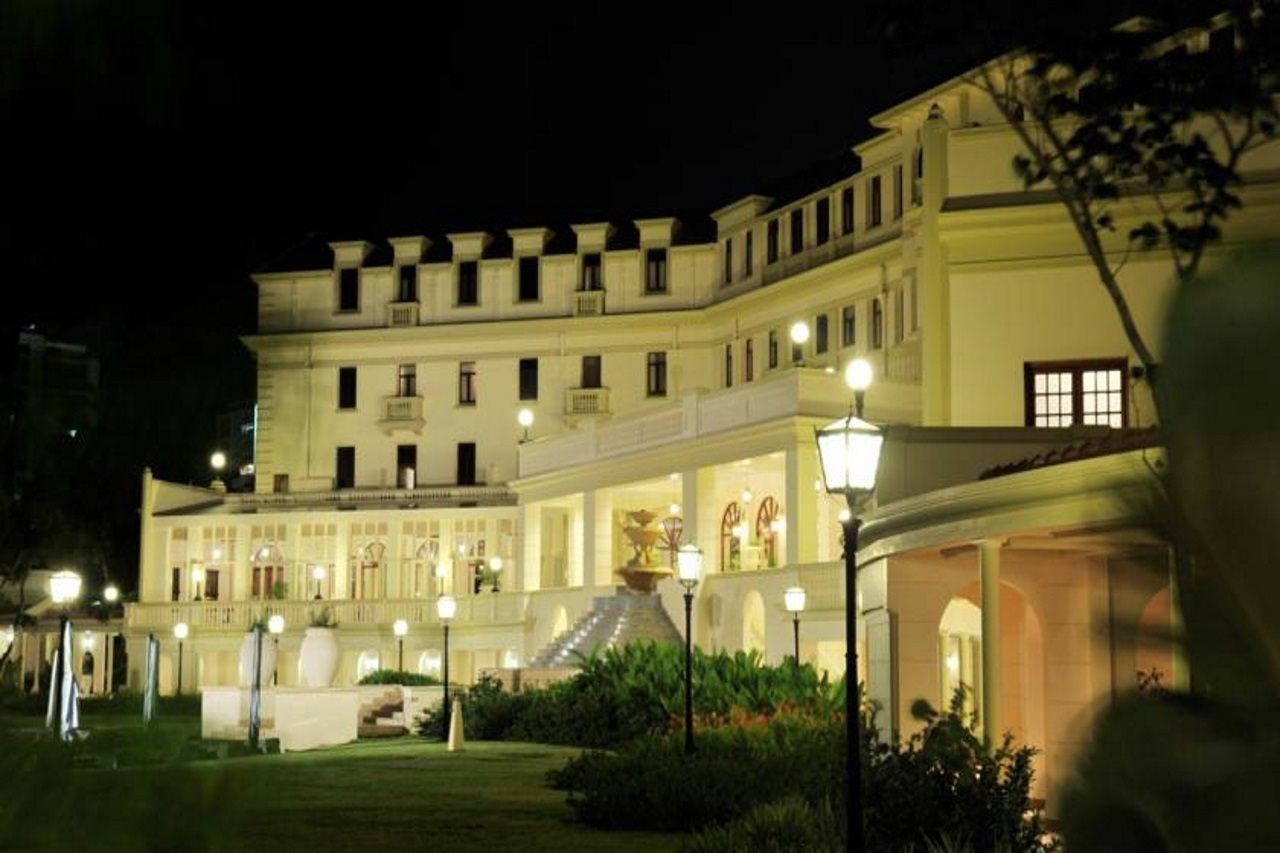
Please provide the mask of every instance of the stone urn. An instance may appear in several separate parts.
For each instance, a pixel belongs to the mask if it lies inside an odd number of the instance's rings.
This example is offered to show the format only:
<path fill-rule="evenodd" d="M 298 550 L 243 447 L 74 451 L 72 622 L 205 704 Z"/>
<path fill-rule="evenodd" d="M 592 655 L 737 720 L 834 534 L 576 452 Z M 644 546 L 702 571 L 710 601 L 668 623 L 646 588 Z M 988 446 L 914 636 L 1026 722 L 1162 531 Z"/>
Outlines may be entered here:
<path fill-rule="evenodd" d="M 311 627 L 306 629 L 300 648 L 300 659 L 302 679 L 305 685 L 311 687 L 327 687 L 331 685 L 338 669 L 340 654 L 336 630 L 328 627 Z"/>
<path fill-rule="evenodd" d="M 248 688 L 252 686 L 254 645 L 254 632 L 250 631 L 245 634 L 240 648 L 238 674 L 240 687 Z M 264 630 L 262 634 L 260 687 L 269 687 L 272 683 L 276 662 L 276 644 L 270 634 Z"/>

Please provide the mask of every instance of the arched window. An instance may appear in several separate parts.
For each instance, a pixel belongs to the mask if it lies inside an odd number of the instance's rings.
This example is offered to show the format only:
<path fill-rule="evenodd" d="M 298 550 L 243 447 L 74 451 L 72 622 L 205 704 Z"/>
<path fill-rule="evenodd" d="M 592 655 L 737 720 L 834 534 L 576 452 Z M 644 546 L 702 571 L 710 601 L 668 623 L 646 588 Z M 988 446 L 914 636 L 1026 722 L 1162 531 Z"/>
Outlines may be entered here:
<path fill-rule="evenodd" d="M 350 597 L 354 599 L 370 599 L 382 597 L 383 593 L 382 583 L 385 558 L 385 547 L 381 542 L 371 541 L 361 547 L 357 547 L 352 554 L 350 577 Z"/>
<path fill-rule="evenodd" d="M 772 496 L 765 496 L 761 502 L 756 516 L 755 529 L 756 540 L 761 543 L 765 565 L 771 569 L 778 564 L 777 551 L 778 532 L 775 528 L 775 521 L 781 522 L 781 514 L 779 505 Z"/>
<path fill-rule="evenodd" d="M 736 530 L 742 519 L 742 509 L 736 501 L 728 504 L 722 516 L 720 536 L 721 543 L 720 556 L 720 571 L 736 571 L 741 568 L 741 543 Z"/>
<path fill-rule="evenodd" d="M 255 600 L 284 599 L 287 594 L 285 571 L 285 560 L 282 550 L 276 542 L 272 541 L 257 548 L 253 553 L 253 560 L 251 572 L 251 595 Z"/>

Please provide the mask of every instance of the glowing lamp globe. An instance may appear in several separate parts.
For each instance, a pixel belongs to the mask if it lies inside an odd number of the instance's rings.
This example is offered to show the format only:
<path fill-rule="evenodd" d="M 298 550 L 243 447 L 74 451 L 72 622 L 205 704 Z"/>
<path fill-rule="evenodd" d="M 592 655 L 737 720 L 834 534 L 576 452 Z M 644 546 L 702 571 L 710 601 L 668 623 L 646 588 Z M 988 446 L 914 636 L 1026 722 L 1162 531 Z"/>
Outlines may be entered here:
<path fill-rule="evenodd" d="M 825 487 L 829 493 L 867 492 L 874 489 L 883 440 L 883 435 L 877 427 L 854 416 L 839 419 L 816 431 L 816 435 Z"/>
<path fill-rule="evenodd" d="M 51 576 L 49 582 L 49 592 L 54 603 L 61 604 L 67 604 L 79 598 L 81 587 L 81 578 L 76 572 L 68 570 L 60 570 Z"/>
<path fill-rule="evenodd" d="M 220 472 L 226 467 L 227 461 L 226 455 L 221 451 L 216 451 L 211 454 L 210 461 L 211 467 L 216 471 Z"/>
<path fill-rule="evenodd" d="M 118 602 L 120 595 L 118 587 L 113 584 L 108 584 L 103 591 L 103 597 L 106 602 L 112 604 Z"/>
<path fill-rule="evenodd" d="M 866 359 L 858 358 L 850 362 L 847 366 L 844 373 L 845 381 L 849 388 L 857 392 L 864 392 L 870 387 L 873 377 L 873 370 L 871 364 Z"/>
<path fill-rule="evenodd" d="M 397 619 L 393 624 L 393 632 L 396 637 L 404 637 L 408 632 L 409 627 L 407 621 L 403 619 Z"/>
<path fill-rule="evenodd" d="M 180 641 L 185 640 L 189 634 L 189 626 L 184 622 L 177 622 L 173 628 L 173 633 L 176 639 Z"/>
<path fill-rule="evenodd" d="M 312 576 L 315 581 L 323 581 L 326 576 L 326 569 L 322 566 L 317 565 L 312 567 Z"/>
<path fill-rule="evenodd" d="M 205 571 L 197 565 L 191 571 L 191 577 L 193 582 L 198 584 L 205 580 Z"/>
<path fill-rule="evenodd" d="M 522 408 L 517 415 L 517 421 L 520 426 L 527 429 L 533 425 L 534 421 L 534 414 L 529 408 Z"/>
<path fill-rule="evenodd" d="M 443 595 L 437 601 L 437 615 L 441 621 L 447 622 L 455 617 L 457 610 L 457 601 L 453 596 Z"/>
<path fill-rule="evenodd" d="M 697 584 L 701 576 L 703 557 L 702 552 L 691 542 L 680 546 L 677 552 L 677 573 L 679 582 L 690 587 Z"/>
<path fill-rule="evenodd" d="M 798 613 L 804 611 L 806 600 L 806 593 L 803 587 L 796 586 L 786 589 L 784 593 L 784 602 L 787 611 L 791 613 Z"/>
<path fill-rule="evenodd" d="M 504 565 L 501 556 L 495 555 L 489 558 L 488 565 L 492 572 L 497 573 L 501 571 Z"/>
<path fill-rule="evenodd" d="M 279 614 L 273 614 L 268 618 L 267 625 L 269 633 L 276 635 L 283 633 L 285 626 L 285 620 L 283 616 Z"/>
<path fill-rule="evenodd" d="M 789 333 L 791 341 L 796 344 L 801 345 L 805 344 L 809 340 L 810 334 L 810 330 L 807 324 L 803 321 L 796 321 L 790 328 Z"/>
<path fill-rule="evenodd" d="M 437 579 L 443 580 L 449 577 L 451 569 L 451 563 L 447 560 L 442 560 L 436 563 L 434 572 Z"/>

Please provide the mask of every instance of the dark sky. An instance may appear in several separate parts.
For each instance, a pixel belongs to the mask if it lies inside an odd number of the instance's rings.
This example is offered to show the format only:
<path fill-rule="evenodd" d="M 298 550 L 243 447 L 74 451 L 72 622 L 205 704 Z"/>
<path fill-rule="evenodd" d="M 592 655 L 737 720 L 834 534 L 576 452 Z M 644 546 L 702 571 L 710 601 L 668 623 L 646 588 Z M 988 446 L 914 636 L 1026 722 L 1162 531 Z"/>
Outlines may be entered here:
<path fill-rule="evenodd" d="M 831 6 L 685 3 L 516 4 L 355 4 L 237 7 L 232 4 L 0 0 L 0 146 L 4 153 L 0 248 L 6 309 L 0 316 L 6 341 L 19 324 L 34 323 L 56 335 L 87 340 L 103 358 L 103 396 L 113 408 L 101 437 L 120 472 L 119 500 L 136 504 L 136 473 L 143 463 L 174 479 L 204 477 L 214 414 L 235 400 L 253 398 L 253 365 L 235 337 L 253 331 L 255 290 L 246 275 L 310 232 L 355 237 L 533 225 L 669 214 L 702 215 L 746 193 L 823 179 L 854 164 L 848 147 L 870 135 L 867 117 L 1018 41 L 1035 28 L 1112 22 L 1134 10 L 1182 3 L 847 2 Z"/>

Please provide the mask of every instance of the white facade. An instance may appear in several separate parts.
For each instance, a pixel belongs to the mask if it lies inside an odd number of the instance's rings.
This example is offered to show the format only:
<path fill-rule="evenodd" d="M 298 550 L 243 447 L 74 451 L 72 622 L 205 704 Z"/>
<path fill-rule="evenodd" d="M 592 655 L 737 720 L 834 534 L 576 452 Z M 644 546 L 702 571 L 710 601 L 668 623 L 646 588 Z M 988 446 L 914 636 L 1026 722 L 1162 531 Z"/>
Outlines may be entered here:
<path fill-rule="evenodd" d="M 544 229 L 512 230 L 510 257 L 488 257 L 489 234 L 447 234 L 450 260 L 434 261 L 427 237 L 333 244 L 330 268 L 259 274 L 259 332 L 244 339 L 258 360 L 259 421 L 256 495 L 227 494 L 144 479 L 140 598 L 126 618 L 135 641 L 188 621 L 187 666 L 201 685 L 232 684 L 241 634 L 265 610 L 285 614 L 279 680 L 294 684 L 300 631 L 320 603 L 336 616 L 344 655 L 339 683 L 396 653 L 391 622 L 408 619 L 404 668 L 436 672 L 443 643 L 433 601 L 444 591 L 461 599 L 449 646 L 451 674 L 460 680 L 527 660 L 620 583 L 615 572 L 631 554 L 622 530 L 629 510 L 680 518 L 684 537 L 704 549 L 707 575 L 698 589 L 694 639 L 706 648 L 758 648 L 770 662 L 791 653 L 791 628 L 781 592 L 798 582 L 809 590 L 800 656 L 838 674 L 845 667 L 838 503 L 820 491 L 813 428 L 849 408 L 839 371 L 853 357 L 869 358 L 876 372 L 865 415 L 888 429 L 878 497 L 860 553 L 863 675 L 892 725 L 907 727 L 911 699 L 942 700 L 951 669 L 972 681 L 987 654 L 988 718 L 1045 749 L 1040 783 L 1052 785 L 1094 701 L 1131 684 L 1131 666 L 1146 653 L 1121 648 L 1093 606 L 1107 585 L 1133 591 L 1130 610 L 1160 595 L 1163 546 L 1123 532 L 1125 510 L 1073 465 L 976 482 L 981 470 L 1121 427 L 1150 427 L 1154 411 L 1113 310 L 1058 202 L 1022 190 L 1010 166 L 1017 140 L 976 90 L 954 81 L 875 117 L 878 135 L 857 147 L 863 169 L 802 199 L 745 198 L 715 212 L 716 242 L 684 245 L 675 220 L 637 221 L 637 243 L 617 248 L 607 224 L 574 225 L 568 252 Z M 1207 264 L 1236 244 L 1277 236 L 1280 150 L 1270 145 L 1247 157 L 1243 207 Z M 1163 254 L 1134 257 L 1120 275 L 1141 331 L 1156 346 L 1173 270 Z M 1073 405 L 1070 429 L 1035 429 L 1037 370 L 1118 385 L 1090 397 L 1042 393 L 1044 408 Z M 1132 453 L 1087 464 L 1133 478 Z M 1117 212 L 1119 236 L 1148 213 L 1137 203 Z M 794 354 L 787 329 L 798 320 L 810 325 L 810 340 Z M 521 396 L 521 360 L 536 359 L 536 389 Z M 474 482 L 460 472 L 459 444 L 474 444 Z M 352 483 L 339 483 L 340 448 L 350 448 Z M 475 571 L 500 556 L 499 588 Z M 679 587 L 667 580 L 659 588 L 674 618 Z M 524 407 L 536 416 L 526 443 L 515 416 Z M 343 400 L 342 369 L 355 368 L 354 399 Z M 537 266 L 537 288 L 521 289 L 521 270 Z M 461 389 L 463 364 L 473 368 L 473 394 Z M 1001 609 L 1002 584 L 1019 597 Z M 652 356 L 663 358 L 661 381 L 651 373 Z M 1163 651 L 1171 677 L 1186 676 Z"/>

